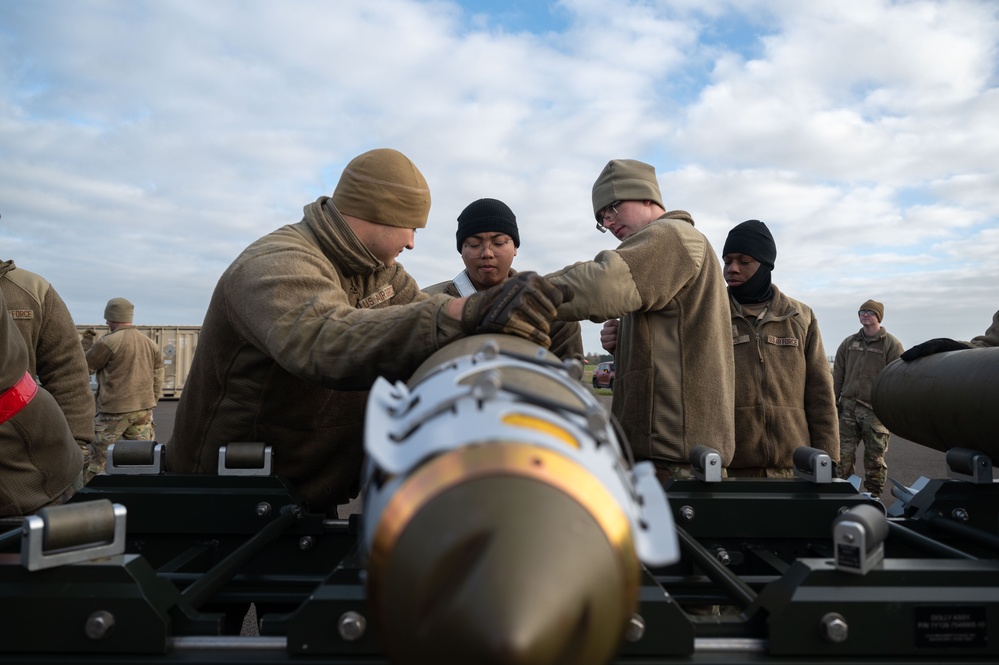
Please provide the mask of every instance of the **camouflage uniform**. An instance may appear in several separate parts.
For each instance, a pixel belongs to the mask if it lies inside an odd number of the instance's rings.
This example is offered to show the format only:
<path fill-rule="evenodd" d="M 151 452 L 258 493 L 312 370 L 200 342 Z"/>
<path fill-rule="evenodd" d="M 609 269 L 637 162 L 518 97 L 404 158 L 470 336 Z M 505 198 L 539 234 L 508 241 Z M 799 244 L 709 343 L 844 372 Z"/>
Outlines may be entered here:
<path fill-rule="evenodd" d="M 98 374 L 97 412 L 94 421 L 95 437 L 92 454 L 84 473 L 84 483 L 105 470 L 107 447 L 119 439 L 132 440 L 154 440 L 153 409 L 162 395 L 164 367 L 158 346 L 140 330 L 129 324 L 118 327 L 112 332 L 91 343 L 89 336 L 84 336 L 83 343 L 89 368 Z"/>
<path fill-rule="evenodd" d="M 691 479 L 695 478 L 691 464 L 667 462 L 657 462 L 655 466 L 656 475 L 661 484 L 665 484 L 668 480 L 680 480 Z M 729 477 L 728 469 L 722 468 L 722 477 Z"/>
<path fill-rule="evenodd" d="M 863 462 L 865 473 L 864 487 L 874 496 L 879 496 L 884 490 L 887 480 L 887 466 L 885 457 L 890 438 L 890 432 L 880 421 L 870 407 L 856 400 L 842 399 L 843 411 L 840 417 L 840 464 L 837 468 L 839 478 L 848 479 L 854 472 L 858 448 L 864 443 Z"/>
<path fill-rule="evenodd" d="M 92 453 L 86 461 L 87 466 L 84 483 L 94 476 L 102 472 L 106 466 L 106 457 L 108 446 L 121 439 L 128 440 L 155 441 L 155 428 L 151 408 L 123 413 L 98 413 L 94 419 L 95 439 Z"/>
<path fill-rule="evenodd" d="M 885 456 L 891 434 L 873 412 L 870 401 L 870 395 L 874 380 L 884 367 L 898 358 L 904 350 L 899 340 L 882 328 L 874 339 L 867 339 L 862 329 L 844 340 L 837 351 L 834 364 L 834 389 L 840 410 L 839 422 L 840 438 L 840 463 L 837 469 L 838 477 L 846 479 L 853 475 L 858 447 L 863 443 L 864 447 L 865 489 L 873 495 L 878 496 L 883 492 L 887 481 L 887 467 Z"/>

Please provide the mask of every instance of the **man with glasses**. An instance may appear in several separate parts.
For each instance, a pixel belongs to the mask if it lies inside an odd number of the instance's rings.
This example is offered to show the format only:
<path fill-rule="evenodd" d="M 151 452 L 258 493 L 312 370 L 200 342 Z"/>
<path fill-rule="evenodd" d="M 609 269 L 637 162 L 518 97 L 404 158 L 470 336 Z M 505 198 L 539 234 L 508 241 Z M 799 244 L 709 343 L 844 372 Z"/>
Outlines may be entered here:
<path fill-rule="evenodd" d="M 599 231 L 610 231 L 620 242 L 617 248 L 600 252 L 592 261 L 584 261 L 547 276 L 552 282 L 572 287 L 575 299 L 558 307 L 557 319 L 604 321 L 620 318 L 611 349 L 615 356 L 616 371 L 612 413 L 619 423 L 636 459 L 652 460 L 661 481 L 690 475 L 689 455 L 693 446 L 704 445 L 718 450 L 726 466 L 734 455 L 734 365 L 728 300 L 720 263 L 707 238 L 695 228 L 690 214 L 681 210 L 666 212 L 653 165 L 634 160 L 614 159 L 607 164 L 592 187 L 592 205 Z"/>
<path fill-rule="evenodd" d="M 874 497 L 878 497 L 884 492 L 887 479 L 887 467 L 885 456 L 890 437 L 889 430 L 879 421 L 872 408 L 870 395 L 875 378 L 886 365 L 899 358 L 904 350 L 902 344 L 882 326 L 884 307 L 880 302 L 869 300 L 861 304 L 858 315 L 862 328 L 857 333 L 846 338 L 839 347 L 835 357 L 833 373 L 834 387 L 839 413 L 840 445 L 840 463 L 836 470 L 840 478 L 848 479 L 854 472 L 858 446 L 864 445 L 863 464 L 865 471 L 864 487 Z"/>
<path fill-rule="evenodd" d="M 457 218 L 456 244 L 466 268 L 451 280 L 432 285 L 422 290 L 429 295 L 444 293 L 456 298 L 471 295 L 502 283 L 518 273 L 510 267 L 520 245 L 519 231 L 514 213 L 503 201 L 490 198 L 483 198 L 470 203 Z M 580 324 L 575 321 L 556 321 L 550 326 L 551 352 L 563 360 L 575 359 L 585 363 Z"/>

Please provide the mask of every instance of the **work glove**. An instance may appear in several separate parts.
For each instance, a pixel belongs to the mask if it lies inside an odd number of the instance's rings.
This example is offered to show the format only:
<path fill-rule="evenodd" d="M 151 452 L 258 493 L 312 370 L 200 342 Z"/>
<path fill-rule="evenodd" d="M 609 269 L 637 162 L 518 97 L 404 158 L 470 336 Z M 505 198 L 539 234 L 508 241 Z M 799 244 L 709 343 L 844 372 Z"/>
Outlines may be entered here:
<path fill-rule="evenodd" d="M 484 333 L 498 333 L 516 335 L 548 348 L 551 342 L 548 334 L 558 306 L 573 299 L 573 292 L 569 286 L 553 284 L 533 271 L 519 273 L 500 284 L 474 294 L 468 297 L 462 309 L 461 326 L 465 334 Z"/>
<path fill-rule="evenodd" d="M 92 329 L 87 329 L 81 333 L 81 344 L 84 351 L 85 352 L 89 351 L 92 347 L 94 343 L 96 336 L 96 332 Z"/>
<path fill-rule="evenodd" d="M 969 344 L 951 339 L 947 338 L 935 338 L 914 346 L 902 353 L 900 357 L 903 361 L 911 361 L 926 356 L 938 353 L 973 348 Z"/>

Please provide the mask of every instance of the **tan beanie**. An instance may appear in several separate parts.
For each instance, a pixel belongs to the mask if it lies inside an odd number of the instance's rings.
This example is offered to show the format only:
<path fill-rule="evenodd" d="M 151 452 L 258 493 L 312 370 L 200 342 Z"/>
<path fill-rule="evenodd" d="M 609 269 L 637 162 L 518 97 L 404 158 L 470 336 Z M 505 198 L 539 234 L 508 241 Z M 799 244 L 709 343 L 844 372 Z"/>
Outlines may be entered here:
<path fill-rule="evenodd" d="M 622 160 L 610 160 L 593 185 L 592 194 L 593 211 L 595 215 L 600 211 L 615 201 L 639 200 L 650 200 L 664 208 L 654 166 L 635 160 L 626 159 Z"/>
<path fill-rule="evenodd" d="M 878 319 L 879 323 L 883 321 L 884 308 L 883 304 L 872 299 L 865 301 L 860 307 L 859 310 L 869 310 L 875 312 Z"/>
<path fill-rule="evenodd" d="M 104 317 L 106 321 L 126 323 L 131 323 L 133 320 L 134 306 L 131 302 L 124 298 L 119 297 L 109 300 L 105 308 Z"/>
<path fill-rule="evenodd" d="M 425 178 L 412 161 L 400 152 L 390 149 L 375 149 L 355 157 L 345 168 L 332 196 L 333 203 L 341 213 L 379 224 L 405 228 L 425 228 L 431 204 L 430 191 Z"/>

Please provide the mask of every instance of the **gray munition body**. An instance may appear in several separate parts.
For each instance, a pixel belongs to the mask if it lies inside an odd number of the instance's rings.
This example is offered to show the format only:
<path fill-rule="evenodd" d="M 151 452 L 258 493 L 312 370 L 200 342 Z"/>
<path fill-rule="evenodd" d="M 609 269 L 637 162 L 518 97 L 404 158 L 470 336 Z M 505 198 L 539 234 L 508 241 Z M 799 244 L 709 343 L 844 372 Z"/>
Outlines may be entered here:
<path fill-rule="evenodd" d="M 872 388 L 872 406 L 883 424 L 894 434 L 915 442 L 944 452 L 955 447 L 976 449 L 999 460 L 999 347 L 953 351 L 926 356 L 910 362 L 898 360 L 888 365 L 878 376 Z"/>

